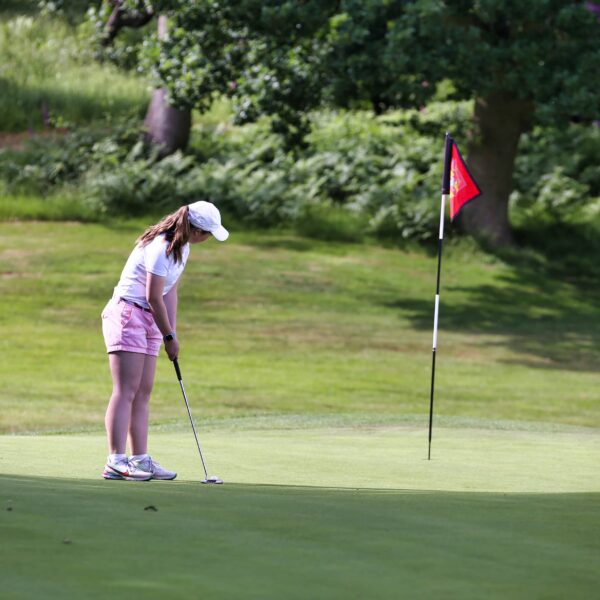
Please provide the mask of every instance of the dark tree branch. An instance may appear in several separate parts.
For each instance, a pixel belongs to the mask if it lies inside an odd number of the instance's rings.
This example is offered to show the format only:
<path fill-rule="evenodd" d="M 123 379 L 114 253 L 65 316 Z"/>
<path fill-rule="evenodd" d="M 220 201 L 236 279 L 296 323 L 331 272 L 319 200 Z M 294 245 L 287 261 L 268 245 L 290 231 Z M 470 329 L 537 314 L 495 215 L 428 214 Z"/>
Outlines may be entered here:
<path fill-rule="evenodd" d="M 111 0 L 111 3 L 114 7 L 106 26 L 106 35 L 103 41 L 103 45 L 110 45 L 120 30 L 125 27 L 138 28 L 142 27 L 148 23 L 154 16 L 153 10 L 141 11 L 135 11 L 128 14 L 122 7 L 123 0 Z"/>

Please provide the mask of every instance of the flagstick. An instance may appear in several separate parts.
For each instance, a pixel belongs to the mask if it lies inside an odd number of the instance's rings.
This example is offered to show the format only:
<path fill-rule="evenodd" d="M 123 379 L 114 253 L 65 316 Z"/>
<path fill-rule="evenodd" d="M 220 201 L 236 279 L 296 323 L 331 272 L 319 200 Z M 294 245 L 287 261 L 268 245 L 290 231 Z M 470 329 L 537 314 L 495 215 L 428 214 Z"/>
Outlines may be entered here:
<path fill-rule="evenodd" d="M 440 288 L 442 252 L 444 232 L 444 227 L 445 207 L 446 201 L 449 197 L 450 185 L 450 172 L 452 139 L 448 133 L 446 133 L 445 144 L 444 171 L 442 185 L 440 220 L 438 246 L 438 255 L 437 276 L 434 317 L 433 332 L 432 369 L 430 399 L 429 432 L 428 460 L 431 460 L 431 448 L 435 381 L 435 374 L 437 343 L 438 322 L 439 316 Z"/>

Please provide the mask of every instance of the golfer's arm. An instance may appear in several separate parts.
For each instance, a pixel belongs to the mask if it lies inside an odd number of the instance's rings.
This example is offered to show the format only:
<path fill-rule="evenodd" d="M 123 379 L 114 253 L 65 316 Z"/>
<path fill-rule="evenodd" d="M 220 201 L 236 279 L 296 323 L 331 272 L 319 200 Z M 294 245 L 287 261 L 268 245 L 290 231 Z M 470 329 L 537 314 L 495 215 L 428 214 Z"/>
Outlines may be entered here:
<path fill-rule="evenodd" d="M 171 290 L 167 294 L 163 296 L 163 300 L 165 304 L 169 321 L 172 327 L 172 331 L 176 331 L 177 313 L 178 298 L 177 287 L 176 283 Z"/>
<path fill-rule="evenodd" d="M 167 307 L 163 298 L 163 294 L 165 281 L 165 277 L 159 276 L 148 272 L 146 284 L 146 297 L 158 328 L 164 336 L 174 331 L 174 327 L 170 321 Z"/>

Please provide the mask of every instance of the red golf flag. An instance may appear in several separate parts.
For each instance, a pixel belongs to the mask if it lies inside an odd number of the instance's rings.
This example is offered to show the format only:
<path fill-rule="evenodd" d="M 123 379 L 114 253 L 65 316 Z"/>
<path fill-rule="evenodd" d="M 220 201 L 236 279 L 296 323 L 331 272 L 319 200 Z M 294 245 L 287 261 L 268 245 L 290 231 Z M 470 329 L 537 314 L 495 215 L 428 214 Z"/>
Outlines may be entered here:
<path fill-rule="evenodd" d="M 432 370 L 430 394 L 429 433 L 429 442 L 428 459 L 431 459 L 431 451 L 433 420 L 434 395 L 435 387 L 435 373 L 440 297 L 441 260 L 444 235 L 445 207 L 446 200 L 449 196 L 450 204 L 450 216 L 452 221 L 465 204 L 478 197 L 482 192 L 470 173 L 451 135 L 447 132 L 445 138 L 444 163 L 442 185 L 442 196 L 440 206 L 440 225 L 438 243 L 437 283 L 436 290 L 433 329 L 432 358 Z"/>
<path fill-rule="evenodd" d="M 450 183 L 450 219 L 453 220 L 465 204 L 478 197 L 482 192 L 470 173 L 456 143 L 452 139 L 451 144 Z"/>

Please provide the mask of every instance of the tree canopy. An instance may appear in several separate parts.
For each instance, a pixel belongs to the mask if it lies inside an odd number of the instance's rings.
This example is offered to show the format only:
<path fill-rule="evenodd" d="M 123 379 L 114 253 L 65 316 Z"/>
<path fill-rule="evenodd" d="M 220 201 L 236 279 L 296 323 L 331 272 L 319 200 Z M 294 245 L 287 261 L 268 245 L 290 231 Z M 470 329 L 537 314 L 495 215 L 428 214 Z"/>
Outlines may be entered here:
<path fill-rule="evenodd" d="M 308 126 L 307 112 L 322 104 L 346 107 L 370 105 L 377 114 L 392 108 L 422 106 L 434 95 L 441 81 L 450 81 L 451 98 L 475 100 L 474 135 L 469 141 L 469 159 L 484 190 L 483 200 L 468 208 L 464 225 L 471 231 L 482 231 L 499 243 L 511 241 L 507 210 L 514 160 L 520 136 L 535 120 L 555 123 L 597 119 L 600 114 L 597 77 L 600 55 L 598 18 L 583 1 L 535 0 L 526 3 L 515 0 L 255 0 L 156 0 L 150 4 L 141 0 L 112 1 L 124 12 L 167 15 L 169 22 L 168 34 L 161 39 L 155 34 L 145 41 L 143 62 L 160 85 L 168 89 L 170 100 L 175 106 L 206 109 L 217 94 L 233 98 L 238 122 L 251 121 L 262 115 L 272 115 L 274 129 L 282 133 L 291 144 L 300 144 Z"/>
<path fill-rule="evenodd" d="M 533 101 L 538 118 L 598 118 L 600 104 L 595 83 L 600 57 L 598 18 L 583 2 L 559 0 L 535 0 L 525 3 L 512 0 L 419 0 L 405 1 L 375 0 L 283 0 L 230 0 L 221 2 L 190 0 L 155 0 L 152 4 L 138 0 L 122 1 L 122 10 L 168 15 L 170 22 L 169 33 L 163 41 L 152 35 L 146 42 L 145 64 L 169 90 L 175 104 L 205 107 L 215 92 L 246 100 L 239 105 L 241 119 L 265 112 L 273 114 L 273 107 L 301 111 L 325 100 L 347 106 L 359 101 L 372 101 L 375 109 L 420 105 L 428 100 L 440 80 L 451 79 L 455 98 L 484 97 L 500 89 L 520 99 Z"/>

